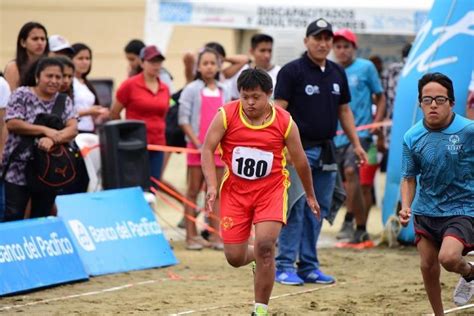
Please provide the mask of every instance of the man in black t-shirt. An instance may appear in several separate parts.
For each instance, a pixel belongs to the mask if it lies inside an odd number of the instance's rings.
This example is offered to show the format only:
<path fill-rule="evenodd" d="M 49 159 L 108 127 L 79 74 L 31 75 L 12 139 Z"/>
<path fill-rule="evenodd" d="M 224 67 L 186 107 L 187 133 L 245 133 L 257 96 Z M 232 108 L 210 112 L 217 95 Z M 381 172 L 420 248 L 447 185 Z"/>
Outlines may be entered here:
<path fill-rule="evenodd" d="M 303 195 L 291 191 L 288 195 L 296 197 L 289 203 L 291 207 L 287 225 L 283 228 L 279 238 L 279 252 L 276 258 L 276 282 L 289 285 L 301 285 L 305 283 L 321 283 L 326 284 L 336 282 L 332 276 L 324 274 L 319 268 L 316 247 L 322 224 L 322 219 L 328 216 L 336 180 L 337 166 L 335 162 L 332 139 L 336 135 L 337 121 L 339 119 L 344 130 L 354 147 L 354 151 L 361 161 L 366 161 L 366 154 L 360 143 L 355 130 L 354 119 L 349 105 L 350 95 L 345 69 L 326 59 L 332 47 L 333 35 L 332 26 L 325 19 L 318 19 L 308 25 L 304 41 L 307 51 L 299 58 L 285 65 L 279 72 L 274 95 L 276 104 L 288 110 L 298 126 L 305 151 L 311 167 L 315 192 L 321 208 L 321 221 L 313 215 Z M 295 185 L 290 187 L 290 191 L 299 187 Z M 298 268 L 294 267 L 298 260 Z"/>

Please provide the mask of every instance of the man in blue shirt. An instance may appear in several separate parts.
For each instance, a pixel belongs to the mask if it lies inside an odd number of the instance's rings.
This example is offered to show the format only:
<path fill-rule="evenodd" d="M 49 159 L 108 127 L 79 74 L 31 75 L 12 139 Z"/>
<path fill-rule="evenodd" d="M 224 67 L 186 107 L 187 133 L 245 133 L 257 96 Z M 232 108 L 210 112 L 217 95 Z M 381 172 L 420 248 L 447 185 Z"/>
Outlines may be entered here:
<path fill-rule="evenodd" d="M 356 58 L 357 42 L 356 36 L 350 29 L 341 29 L 334 33 L 334 42 L 333 49 L 337 62 L 344 67 L 348 80 L 351 96 L 350 106 L 353 113 L 356 127 L 382 121 L 385 113 L 385 98 L 379 76 L 373 63 L 367 59 Z M 360 186 L 358 163 L 352 147 L 346 135 L 339 135 L 334 139 L 336 147 L 336 154 L 340 170 L 344 178 L 347 197 L 347 214 L 341 230 L 337 237 L 341 239 L 349 238 L 350 242 L 341 245 L 364 247 L 374 247 L 373 243 L 370 239 L 366 229 L 368 214 L 371 206 L 369 201 L 364 201 L 363 196 L 371 196 L 371 185 Z M 363 147 L 367 151 L 372 142 L 372 133 L 379 130 L 372 128 L 359 131 L 358 136 Z M 374 102 L 377 109 L 374 119 L 372 115 L 372 107 L 373 101 L 372 96 L 374 96 Z M 355 217 L 357 229 L 353 230 L 353 217 Z"/>
<path fill-rule="evenodd" d="M 436 315 L 444 315 L 441 296 L 440 273 L 440 264 L 448 271 L 462 275 L 454 292 L 454 302 L 458 305 L 464 305 L 472 298 L 474 291 L 474 266 L 462 257 L 474 248 L 474 122 L 453 112 L 454 96 L 452 81 L 446 76 L 440 73 L 430 73 L 423 76 L 418 83 L 418 97 L 424 118 L 404 134 L 401 193 L 402 207 L 399 215 L 402 225 L 407 225 L 413 212 L 417 247 L 421 260 L 421 270 L 426 291 L 433 310 Z M 416 192 L 417 176 L 419 188 Z"/>
<path fill-rule="evenodd" d="M 316 247 L 322 224 L 322 219 L 328 217 L 335 185 L 337 167 L 335 163 L 334 151 L 332 139 L 336 134 L 338 118 L 343 128 L 354 146 L 354 151 L 361 160 L 366 160 L 366 154 L 362 147 L 356 134 L 353 116 L 349 106 L 350 94 L 345 73 L 341 67 L 326 59 L 331 50 L 333 35 L 332 27 L 325 19 L 318 19 L 308 25 L 304 42 L 307 50 L 302 57 L 285 65 L 278 74 L 274 95 L 276 104 L 288 110 L 298 126 L 302 143 L 312 171 L 314 189 L 321 208 L 321 222 L 313 215 L 303 196 L 299 198 L 291 209 L 286 226 L 281 231 L 278 244 L 279 250 L 276 260 L 276 282 L 289 285 L 301 285 L 305 283 L 332 283 L 336 280 L 331 276 L 324 274 L 319 268 Z M 294 265 L 298 259 L 298 268 Z M 291 186 L 290 191 L 297 187 Z"/>

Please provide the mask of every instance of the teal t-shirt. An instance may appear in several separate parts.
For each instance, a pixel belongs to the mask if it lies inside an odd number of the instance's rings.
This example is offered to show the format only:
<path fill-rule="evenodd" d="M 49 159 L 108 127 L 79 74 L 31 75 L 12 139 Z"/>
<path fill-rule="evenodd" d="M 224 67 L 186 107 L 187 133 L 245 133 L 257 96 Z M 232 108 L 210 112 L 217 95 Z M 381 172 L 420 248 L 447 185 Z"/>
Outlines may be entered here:
<path fill-rule="evenodd" d="M 383 92 L 381 82 L 376 69 L 372 62 L 366 59 L 356 58 L 352 64 L 348 67 L 345 70 L 348 80 L 350 90 L 351 98 L 350 106 L 354 115 L 355 125 L 358 126 L 369 124 L 373 122 L 372 111 L 372 94 L 379 94 Z M 334 140 L 336 147 L 340 147 L 349 144 L 349 139 L 344 135 L 339 135 L 334 138 Z M 371 137 L 369 130 L 358 131 L 359 138 L 367 138 Z M 338 122 L 338 130 L 342 129 L 341 124 Z"/>
<path fill-rule="evenodd" d="M 416 197 L 412 205 L 413 214 L 437 217 L 461 215 L 474 217 L 474 121 L 470 120 L 459 115 L 455 115 L 454 119 L 448 127 L 439 131 L 430 130 L 420 121 L 404 134 L 402 169 L 402 178 L 409 178 L 418 177 L 418 188 Z"/>

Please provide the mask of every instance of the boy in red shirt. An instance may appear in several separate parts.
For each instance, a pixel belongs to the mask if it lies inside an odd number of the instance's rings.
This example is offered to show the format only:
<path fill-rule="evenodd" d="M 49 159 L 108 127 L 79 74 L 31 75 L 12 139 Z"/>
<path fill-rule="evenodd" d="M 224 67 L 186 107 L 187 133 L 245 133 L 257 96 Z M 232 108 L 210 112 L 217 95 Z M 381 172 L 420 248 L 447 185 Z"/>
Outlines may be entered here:
<path fill-rule="evenodd" d="M 207 185 L 206 206 L 208 211 L 212 211 L 217 195 L 216 167 L 214 161 L 214 153 L 218 145 L 227 168 L 221 188 L 221 230 L 226 258 L 230 265 L 237 267 L 243 266 L 256 261 L 255 278 L 255 309 L 253 315 L 268 315 L 268 304 L 275 277 L 275 244 L 282 226 L 286 223 L 287 201 L 287 189 L 290 185 L 286 166 L 285 153 L 287 149 L 305 189 L 308 204 L 318 218 L 320 209 L 313 190 L 311 172 L 300 139 L 298 129 L 287 111 L 270 103 L 272 92 L 272 79 L 265 71 L 254 69 L 246 69 L 238 78 L 237 85 L 240 92 L 240 99 L 224 105 L 213 119 L 202 148 L 202 166 Z M 253 246 L 248 244 L 252 224 L 255 224 L 255 241 Z"/>

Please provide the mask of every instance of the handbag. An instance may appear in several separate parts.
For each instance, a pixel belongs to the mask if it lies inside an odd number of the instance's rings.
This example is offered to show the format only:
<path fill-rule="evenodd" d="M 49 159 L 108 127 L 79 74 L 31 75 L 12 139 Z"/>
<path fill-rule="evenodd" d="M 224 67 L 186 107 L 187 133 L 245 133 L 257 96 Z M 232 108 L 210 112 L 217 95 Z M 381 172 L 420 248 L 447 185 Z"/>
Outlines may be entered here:
<path fill-rule="evenodd" d="M 47 193 L 60 194 L 75 184 L 78 177 L 78 165 L 81 158 L 80 152 L 76 148 L 70 144 L 60 144 L 56 145 L 48 152 L 38 148 L 36 143 L 37 139 L 30 136 L 22 136 L 22 140 L 12 153 L 3 171 L 3 179 L 7 171 L 12 160 L 25 150 L 31 148 L 32 154 L 26 164 L 26 176 L 28 188 L 33 192 L 43 192 Z M 64 112 L 67 95 L 60 93 L 57 97 L 51 113 L 41 113 L 35 119 L 34 124 L 45 126 L 59 130 L 65 128 L 60 115 Z"/>
<path fill-rule="evenodd" d="M 77 172 L 79 153 L 74 151 L 73 147 L 66 144 L 60 144 L 55 146 L 48 152 L 38 148 L 35 144 L 33 148 L 32 155 L 26 166 L 27 185 L 32 192 L 53 192 L 59 195 L 70 187 L 74 185 L 78 176 Z"/>

